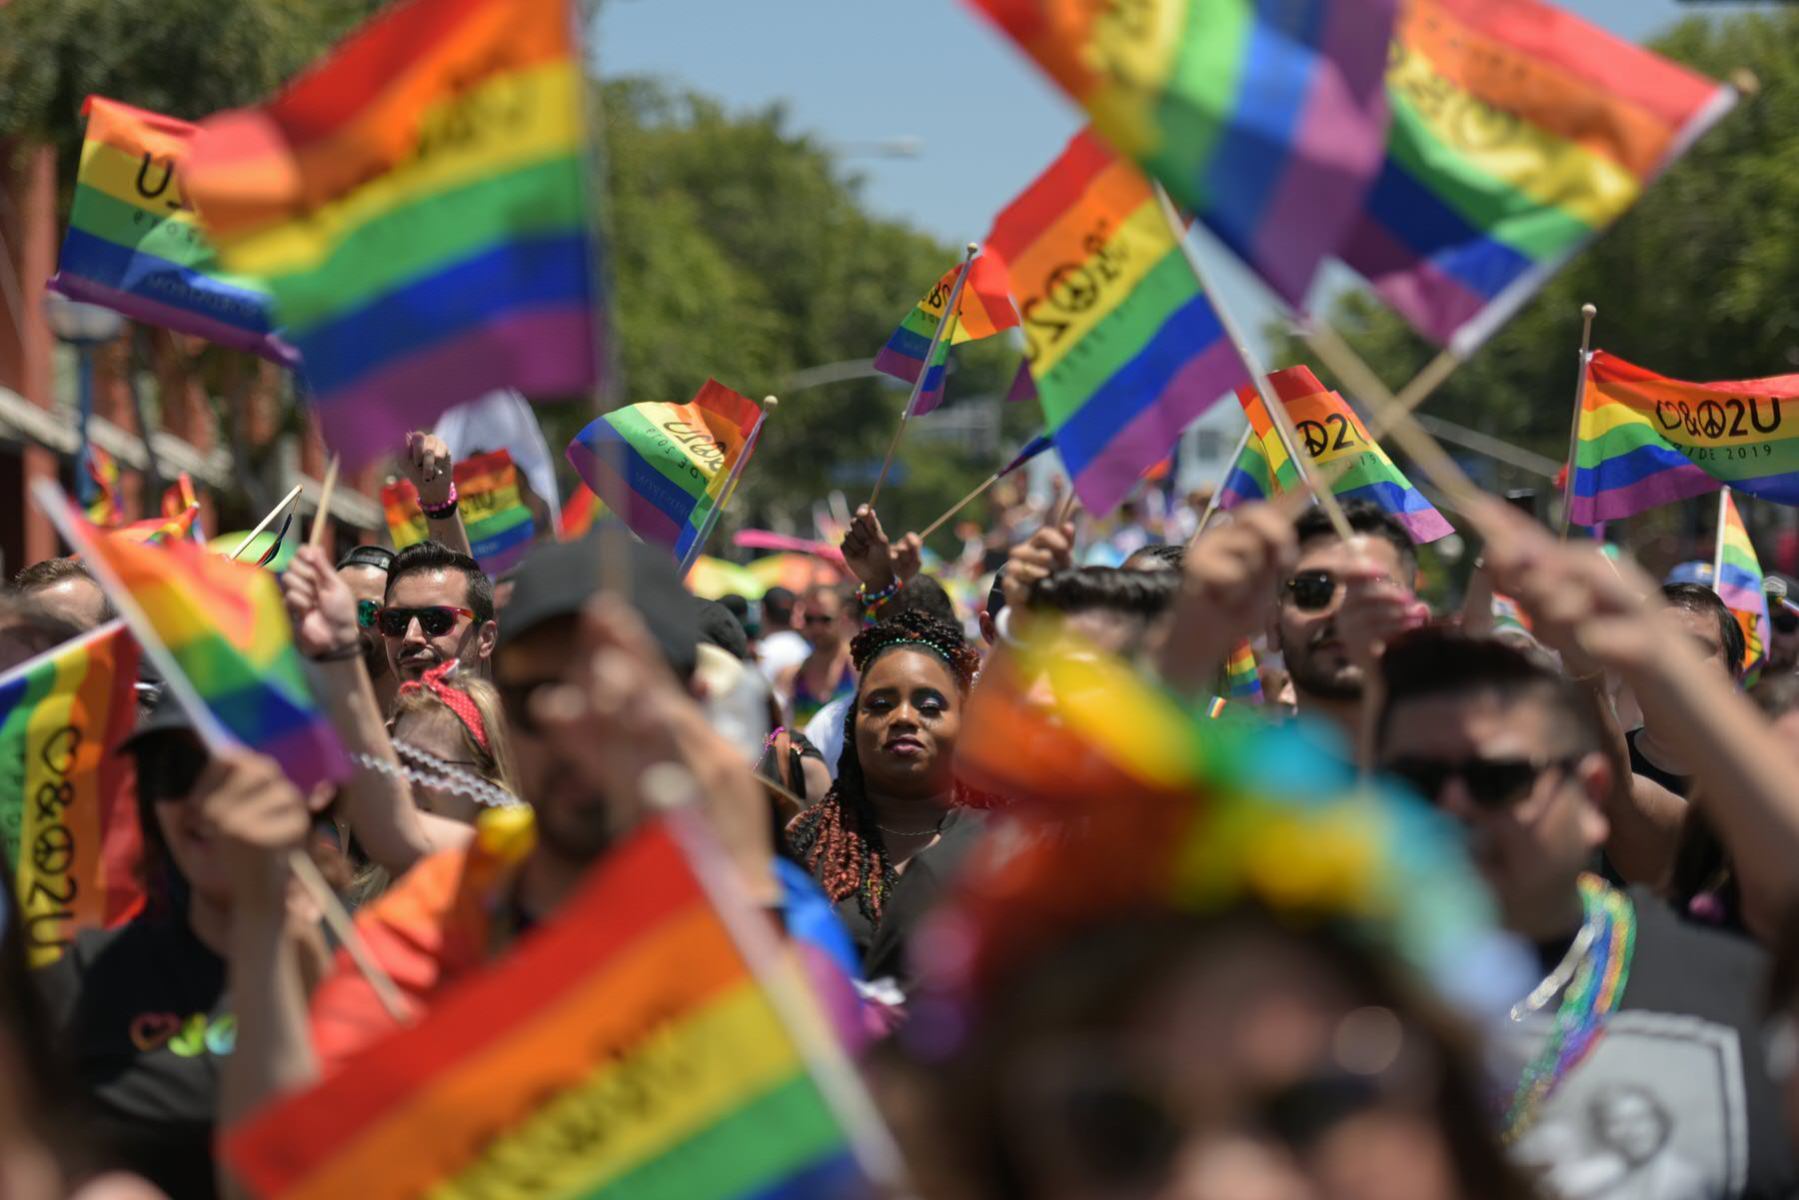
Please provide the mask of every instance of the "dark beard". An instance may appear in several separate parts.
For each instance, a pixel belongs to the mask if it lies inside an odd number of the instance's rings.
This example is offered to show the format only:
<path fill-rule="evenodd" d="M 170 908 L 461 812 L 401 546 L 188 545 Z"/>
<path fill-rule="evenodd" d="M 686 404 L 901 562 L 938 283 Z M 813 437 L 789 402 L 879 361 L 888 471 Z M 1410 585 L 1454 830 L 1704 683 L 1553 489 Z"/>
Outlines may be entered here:
<path fill-rule="evenodd" d="M 1364 688 L 1361 679 L 1347 680 L 1342 677 L 1345 672 L 1326 672 L 1313 661 L 1311 647 L 1306 647 L 1298 656 L 1287 652 L 1283 644 L 1283 654 L 1289 674 L 1297 695 L 1327 701 L 1353 701 L 1362 699 Z"/>

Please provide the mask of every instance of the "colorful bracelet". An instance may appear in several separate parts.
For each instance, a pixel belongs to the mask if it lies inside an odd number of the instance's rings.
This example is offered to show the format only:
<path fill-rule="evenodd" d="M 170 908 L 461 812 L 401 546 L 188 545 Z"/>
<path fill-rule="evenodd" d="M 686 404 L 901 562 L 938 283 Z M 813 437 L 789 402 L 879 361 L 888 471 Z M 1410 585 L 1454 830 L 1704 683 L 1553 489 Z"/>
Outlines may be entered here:
<path fill-rule="evenodd" d="M 459 498 L 454 481 L 452 481 L 446 499 L 442 505 L 436 506 L 425 505 L 421 500 L 420 507 L 426 517 L 431 520 L 443 520 L 457 511 Z"/>
<path fill-rule="evenodd" d="M 865 622 L 872 624 L 878 622 L 879 614 L 898 593 L 902 586 L 896 576 L 885 586 L 872 592 L 868 590 L 866 584 L 859 585 L 857 591 L 857 599 L 862 609 Z"/>

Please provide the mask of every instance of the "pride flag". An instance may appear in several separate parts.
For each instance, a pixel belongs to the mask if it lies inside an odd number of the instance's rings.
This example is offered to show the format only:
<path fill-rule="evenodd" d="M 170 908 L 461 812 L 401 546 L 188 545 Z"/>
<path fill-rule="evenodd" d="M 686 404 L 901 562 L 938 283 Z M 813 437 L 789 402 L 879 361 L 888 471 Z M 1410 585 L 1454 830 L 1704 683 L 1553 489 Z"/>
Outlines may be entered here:
<path fill-rule="evenodd" d="M 265 107 L 217 115 L 201 124 L 183 179 L 227 265 L 267 281 L 287 336 L 303 355 L 305 378 L 327 439 L 351 469 L 386 454 L 410 430 L 429 427 L 444 409 L 503 387 L 552 396 L 581 392 L 596 378 L 594 257 L 585 179 L 584 82 L 569 0 L 412 0 L 383 10 Z"/>
<path fill-rule="evenodd" d="M 578 541 L 588 533 L 605 510 L 605 506 L 594 492 L 584 484 L 577 482 L 562 505 L 557 533 L 558 541 Z"/>
<path fill-rule="evenodd" d="M 1615 222 L 1659 175 L 1732 106 L 1734 92 L 1541 0 L 1406 0 L 1393 40 L 1386 85 L 1393 113 L 1384 164 L 1339 254 L 1424 336 L 1467 356 L 1588 241 Z"/>
<path fill-rule="evenodd" d="M 196 488 L 188 472 L 181 472 L 176 482 L 165 489 L 160 502 L 161 513 L 167 520 L 183 517 L 189 509 L 198 510 L 199 500 Z M 190 519 L 189 535 L 196 541 L 205 542 L 204 532 L 197 515 Z"/>
<path fill-rule="evenodd" d="M 27 953 L 33 967 L 56 960 L 79 928 L 109 927 L 129 918 L 142 903 L 142 890 L 137 877 L 141 848 L 131 764 L 116 751 L 135 728 L 139 648 L 121 622 L 113 621 L 0 675 L 0 839 L 12 877 Z"/>
<path fill-rule="evenodd" d="M 1749 495 L 1791 505 L 1799 503 L 1799 420 L 1787 426 L 1785 404 L 1799 399 L 1799 375 L 1710 383 L 1691 383 L 1659 376 L 1602 351 L 1594 351 L 1588 363 L 1580 417 L 1571 508 L 1571 521 L 1583 525 L 1629 517 L 1653 507 L 1714 492 L 1722 483 Z"/>
<path fill-rule="evenodd" d="M 1091 131 L 1082 131 L 1043 175 L 996 218 L 987 248 L 1008 270 L 1023 321 L 1030 372 L 1043 407 L 1048 431 L 1085 506 L 1096 515 L 1111 511 L 1148 469 L 1166 456 L 1188 424 L 1246 377 L 1148 182 L 1134 166 L 1107 150 Z"/>
<path fill-rule="evenodd" d="M 268 1200 L 312 1200 L 352 1195 L 378 1200 L 429 1195 L 531 1195 L 550 1200 L 595 1196 L 692 1198 L 811 1197 L 859 1194 L 847 1136 L 803 1061 L 795 1038 L 740 953 L 678 844 L 664 826 L 654 823 L 608 854 L 558 914 L 495 966 L 447 993 L 419 1023 L 382 1040 L 305 1092 L 281 1098 L 225 1134 L 225 1156 L 253 1193 Z"/>
<path fill-rule="evenodd" d="M 293 641 L 290 622 L 274 575 L 251 564 L 231 561 L 181 536 L 150 543 L 110 535 L 73 518 L 63 531 L 90 564 L 138 639 L 167 678 L 207 742 L 237 743 L 274 758 L 301 790 L 342 777 L 347 765 L 337 735 L 315 704 Z"/>
<path fill-rule="evenodd" d="M 974 0 L 981 9 L 1087 111 L 1101 137 L 1162 182 L 1176 202 L 1200 220 L 1293 306 L 1301 305 L 1317 268 L 1354 224 L 1364 194 L 1380 169 L 1387 116 L 1382 80 L 1398 0 L 1333 0 L 1329 3 L 1270 3 L 1265 0 L 1154 0 L 1130 4 L 1069 3 L 1065 0 Z"/>
<path fill-rule="evenodd" d="M 594 420 L 568 445 L 567 456 L 586 485 L 641 539 L 668 547 L 678 561 L 685 563 L 705 532 L 730 483 L 748 457 L 761 421 L 760 406 L 711 379 L 685 404 L 650 402 L 623 407 Z"/>
<path fill-rule="evenodd" d="M 1370 435 L 1357 414 L 1338 393 L 1326 389 L 1303 364 L 1272 373 L 1267 378 L 1290 415 L 1308 454 L 1320 468 L 1330 468 L 1347 457 L 1355 460 L 1332 484 L 1332 492 L 1343 500 L 1371 500 L 1402 523 L 1415 542 L 1426 543 L 1453 533 L 1453 528 L 1415 488 Z M 1224 485 L 1219 507 L 1228 509 L 1246 502 L 1264 500 L 1276 494 L 1305 486 L 1255 387 L 1246 384 L 1237 393 L 1253 431 Z"/>
<path fill-rule="evenodd" d="M 1008 292 L 1009 283 L 1002 265 L 987 255 L 978 255 L 968 266 L 969 276 L 958 299 L 956 314 L 952 317 L 919 395 L 915 415 L 930 412 L 942 403 L 948 348 L 988 337 L 1020 323 Z M 963 264 L 958 264 L 946 272 L 903 321 L 873 361 L 876 370 L 915 384 L 925 366 L 925 358 Z"/>
<path fill-rule="evenodd" d="M 197 336 L 291 366 L 295 352 L 275 334 L 270 294 L 258 282 L 225 271 L 203 233 L 183 192 L 177 168 L 184 168 L 197 129 L 193 124 L 92 95 L 82 105 L 87 124 L 67 231 L 49 287 L 75 300 L 102 305 L 143 323 Z"/>
<path fill-rule="evenodd" d="M 1759 560 L 1730 488 L 1726 487 L 1721 492 L 1713 588 L 1742 627 L 1745 637 L 1745 651 L 1742 666 L 1745 684 L 1753 683 L 1771 643 L 1771 623 Z"/>
<path fill-rule="evenodd" d="M 192 540 L 199 509 L 197 504 L 173 516 L 148 518 L 128 524 L 113 530 L 115 536 L 142 543 L 154 543 L 177 539 Z"/>
<path fill-rule="evenodd" d="M 106 528 L 116 528 L 124 523 L 123 498 L 121 492 L 121 471 L 116 461 L 108 452 L 85 440 L 79 456 L 96 491 L 94 497 L 86 506 L 86 516 L 91 523 Z"/>
<path fill-rule="evenodd" d="M 473 553 L 485 573 L 495 577 L 520 562 L 536 535 L 533 515 L 520 496 L 517 468 L 505 449 L 456 461 L 453 472 L 459 507 Z M 417 490 L 410 480 L 398 479 L 383 486 L 381 497 L 390 534 L 397 550 L 426 539 L 429 526 L 419 505 Z"/>
<path fill-rule="evenodd" d="M 1245 638 L 1233 649 L 1226 666 L 1226 677 L 1228 697 L 1233 700 L 1259 704 L 1263 702 L 1264 695 L 1252 646 Z"/>

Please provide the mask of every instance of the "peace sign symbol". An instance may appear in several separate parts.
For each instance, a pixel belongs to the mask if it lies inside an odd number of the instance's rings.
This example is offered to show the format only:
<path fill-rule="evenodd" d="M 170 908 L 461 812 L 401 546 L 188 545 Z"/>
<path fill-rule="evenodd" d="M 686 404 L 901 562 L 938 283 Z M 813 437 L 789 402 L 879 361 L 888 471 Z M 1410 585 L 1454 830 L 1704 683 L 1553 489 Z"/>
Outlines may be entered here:
<path fill-rule="evenodd" d="M 1308 454 L 1315 458 L 1326 450 L 1329 444 L 1328 432 L 1321 423 L 1311 420 L 1301 420 L 1296 427 L 1298 432 L 1302 435 Z"/>
<path fill-rule="evenodd" d="M 32 848 L 32 863 L 38 872 L 48 875 L 57 875 L 67 870 L 72 861 L 73 853 L 73 840 L 69 830 L 62 825 L 54 825 L 39 831 Z"/>
<path fill-rule="evenodd" d="M 1706 400 L 1698 405 L 1697 420 L 1701 433 L 1708 438 L 1716 438 L 1722 436 L 1726 429 L 1725 411 L 1723 405 L 1716 401 Z"/>

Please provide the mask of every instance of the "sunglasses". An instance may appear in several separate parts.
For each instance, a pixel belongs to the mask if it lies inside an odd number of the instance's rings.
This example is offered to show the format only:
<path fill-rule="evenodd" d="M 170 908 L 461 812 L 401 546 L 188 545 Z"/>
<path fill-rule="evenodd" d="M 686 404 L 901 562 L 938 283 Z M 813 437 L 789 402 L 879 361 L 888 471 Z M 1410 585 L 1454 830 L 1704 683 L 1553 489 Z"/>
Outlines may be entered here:
<path fill-rule="evenodd" d="M 459 617 L 476 618 L 474 611 L 461 607 L 440 605 L 414 608 L 382 607 L 376 612 L 374 620 L 381 634 L 390 638 L 399 638 L 404 636 L 412 621 L 416 619 L 426 637 L 439 637 L 451 632 Z"/>
<path fill-rule="evenodd" d="M 497 685 L 501 706 L 511 729 L 528 734 L 538 734 L 541 730 L 531 711 L 534 698 L 538 692 L 558 685 L 561 681 L 552 677 Z"/>
<path fill-rule="evenodd" d="M 357 623 L 359 627 L 365 629 L 374 627 L 382 606 L 380 602 L 372 599 L 359 599 L 357 603 Z"/>
<path fill-rule="evenodd" d="M 835 622 L 839 618 L 821 614 L 808 614 L 802 619 L 805 625 L 815 625 L 826 626 Z"/>
<path fill-rule="evenodd" d="M 1336 576 L 1330 571 L 1320 569 L 1301 572 L 1286 581 L 1283 589 L 1295 607 L 1301 611 L 1314 612 L 1327 608 L 1337 596 L 1340 584 Z"/>
<path fill-rule="evenodd" d="M 1551 770 L 1565 770 L 1579 760 L 1579 754 L 1543 761 L 1521 758 L 1468 759 L 1459 763 L 1428 759 L 1399 758 L 1385 764 L 1385 772 L 1409 784 L 1422 797 L 1434 803 L 1439 800 L 1446 785 L 1453 779 L 1459 779 L 1476 806 L 1490 811 L 1509 808 L 1524 800 L 1544 773 Z"/>

